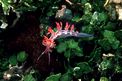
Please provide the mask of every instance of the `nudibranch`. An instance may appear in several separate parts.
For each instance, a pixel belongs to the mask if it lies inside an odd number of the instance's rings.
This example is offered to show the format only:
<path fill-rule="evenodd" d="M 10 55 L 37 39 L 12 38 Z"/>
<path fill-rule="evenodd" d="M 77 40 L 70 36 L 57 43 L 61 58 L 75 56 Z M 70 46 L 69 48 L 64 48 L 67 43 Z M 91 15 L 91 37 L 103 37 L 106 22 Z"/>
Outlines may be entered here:
<path fill-rule="evenodd" d="M 63 22 L 58 22 L 60 23 L 56 22 L 56 29 L 58 30 L 54 31 L 51 27 L 48 28 L 48 32 L 46 36 L 44 36 L 42 43 L 42 44 L 46 47 L 44 51 L 40 56 L 42 56 L 44 54 L 50 54 L 51 51 L 52 53 L 52 48 L 55 48 L 56 44 L 55 45 L 55 40 L 59 38 L 67 37 L 71 36 L 80 37 L 93 37 L 93 35 L 84 33 L 79 33 L 79 32 L 74 30 L 74 25 L 70 25 L 67 21 L 65 26 L 63 30 L 62 23 Z"/>

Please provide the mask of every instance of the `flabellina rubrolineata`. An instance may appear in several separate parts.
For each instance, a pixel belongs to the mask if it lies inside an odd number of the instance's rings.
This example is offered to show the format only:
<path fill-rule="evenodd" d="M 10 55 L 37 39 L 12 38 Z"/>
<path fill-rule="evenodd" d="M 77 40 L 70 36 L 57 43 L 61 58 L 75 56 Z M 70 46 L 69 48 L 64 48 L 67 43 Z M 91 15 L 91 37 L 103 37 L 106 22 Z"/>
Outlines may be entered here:
<path fill-rule="evenodd" d="M 46 36 L 45 35 L 42 41 L 42 44 L 46 47 L 44 51 L 39 57 L 39 58 L 44 54 L 48 54 L 53 51 L 50 49 L 55 48 L 56 44 L 55 45 L 55 40 L 59 38 L 63 38 L 71 36 L 80 37 L 93 37 L 93 35 L 84 33 L 79 33 L 79 32 L 74 30 L 74 25 L 70 25 L 67 21 L 64 29 L 62 27 L 62 22 L 58 23 L 59 22 L 56 22 L 56 26 L 57 30 L 55 31 L 50 27 L 48 28 L 48 32 Z"/>

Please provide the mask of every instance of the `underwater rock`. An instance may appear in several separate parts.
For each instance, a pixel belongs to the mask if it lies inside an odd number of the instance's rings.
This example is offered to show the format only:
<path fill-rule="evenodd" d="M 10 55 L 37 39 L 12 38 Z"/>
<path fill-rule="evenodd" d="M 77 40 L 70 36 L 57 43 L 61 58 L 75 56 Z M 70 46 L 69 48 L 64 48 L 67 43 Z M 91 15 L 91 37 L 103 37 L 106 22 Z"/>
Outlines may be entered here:
<path fill-rule="evenodd" d="M 66 8 L 66 5 L 62 5 L 62 8 L 61 9 L 57 11 L 55 18 L 64 19 L 68 20 L 72 19 L 72 11 L 71 10 Z"/>

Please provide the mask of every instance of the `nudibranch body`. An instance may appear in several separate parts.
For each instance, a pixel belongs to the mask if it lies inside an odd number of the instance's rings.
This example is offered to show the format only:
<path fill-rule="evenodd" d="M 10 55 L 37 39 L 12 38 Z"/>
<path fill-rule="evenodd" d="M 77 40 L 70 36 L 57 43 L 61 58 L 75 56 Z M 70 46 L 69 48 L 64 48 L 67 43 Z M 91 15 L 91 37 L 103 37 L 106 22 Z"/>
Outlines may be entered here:
<path fill-rule="evenodd" d="M 56 31 L 52 31 L 54 30 L 50 27 L 49 26 L 47 36 L 44 36 L 44 38 L 42 42 L 42 43 L 46 48 L 44 52 L 43 53 L 43 54 L 48 53 L 53 51 L 51 49 L 55 47 L 56 46 L 55 41 L 55 39 L 59 38 L 72 36 L 79 37 L 92 37 L 94 36 L 89 34 L 83 33 L 79 33 L 79 32 L 74 30 L 74 25 L 70 25 L 67 21 L 64 29 L 62 27 L 62 22 L 58 23 L 59 22 L 56 22 L 56 26 L 57 30 Z M 48 36 L 48 35 L 50 35 L 49 39 Z"/>

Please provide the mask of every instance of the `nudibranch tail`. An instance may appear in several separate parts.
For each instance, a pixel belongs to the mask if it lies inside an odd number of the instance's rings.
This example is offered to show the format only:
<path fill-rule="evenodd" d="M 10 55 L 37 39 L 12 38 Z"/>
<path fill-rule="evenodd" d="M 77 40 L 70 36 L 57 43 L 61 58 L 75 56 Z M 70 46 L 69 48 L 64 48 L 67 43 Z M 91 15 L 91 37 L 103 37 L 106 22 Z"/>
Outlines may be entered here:
<path fill-rule="evenodd" d="M 94 35 L 85 33 L 77 33 L 76 37 L 94 37 Z"/>

